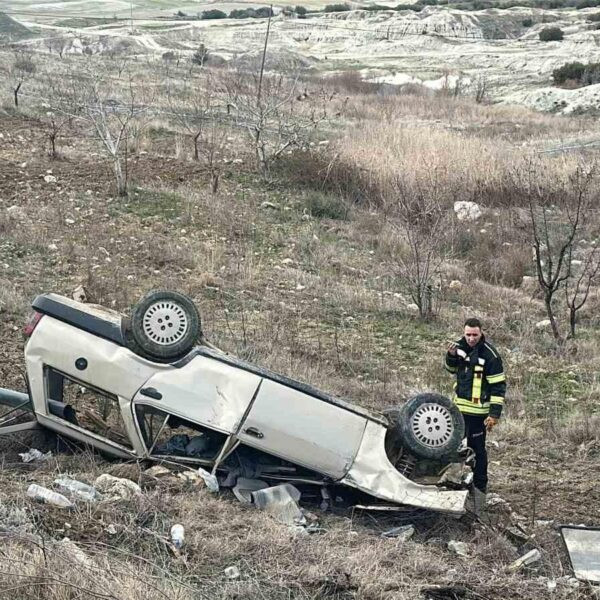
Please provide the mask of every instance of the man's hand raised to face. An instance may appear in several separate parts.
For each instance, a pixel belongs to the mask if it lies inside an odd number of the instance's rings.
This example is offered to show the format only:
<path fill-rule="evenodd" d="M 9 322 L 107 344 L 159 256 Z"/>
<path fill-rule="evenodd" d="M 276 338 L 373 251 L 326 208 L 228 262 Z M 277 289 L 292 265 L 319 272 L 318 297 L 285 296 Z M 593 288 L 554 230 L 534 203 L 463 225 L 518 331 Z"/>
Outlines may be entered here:
<path fill-rule="evenodd" d="M 450 342 L 448 347 L 447 350 L 447 351 L 450 355 L 455 356 L 457 352 L 457 344 L 454 342 Z"/>

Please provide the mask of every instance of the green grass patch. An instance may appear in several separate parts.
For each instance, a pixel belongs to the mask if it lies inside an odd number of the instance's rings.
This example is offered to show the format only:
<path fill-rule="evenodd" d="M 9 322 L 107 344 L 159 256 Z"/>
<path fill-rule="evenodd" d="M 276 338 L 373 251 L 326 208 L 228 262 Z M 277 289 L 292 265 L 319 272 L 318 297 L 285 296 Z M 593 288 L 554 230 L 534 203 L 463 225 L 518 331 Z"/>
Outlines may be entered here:
<path fill-rule="evenodd" d="M 307 196 L 305 202 L 305 208 L 312 217 L 321 219 L 348 220 L 350 211 L 348 204 L 339 196 L 316 191 L 312 191 Z"/>
<path fill-rule="evenodd" d="M 132 187 L 128 198 L 114 202 L 111 209 L 117 213 L 137 215 L 141 219 L 152 218 L 160 218 L 170 222 L 182 216 L 183 208 L 183 199 L 178 193 L 145 189 L 140 187 Z"/>

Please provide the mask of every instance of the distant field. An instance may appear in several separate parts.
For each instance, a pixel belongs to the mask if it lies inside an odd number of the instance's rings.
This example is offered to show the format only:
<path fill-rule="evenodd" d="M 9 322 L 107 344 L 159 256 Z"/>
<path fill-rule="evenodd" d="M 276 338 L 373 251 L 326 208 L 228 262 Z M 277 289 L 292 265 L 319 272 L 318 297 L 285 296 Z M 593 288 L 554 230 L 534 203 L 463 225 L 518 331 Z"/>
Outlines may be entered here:
<path fill-rule="evenodd" d="M 17 18 L 30 21 L 48 21 L 55 17 L 61 20 L 76 18 L 95 19 L 93 18 L 130 17 L 132 8 L 134 18 L 147 18 L 155 16 L 169 16 L 181 11 L 192 16 L 205 10 L 216 8 L 227 11 L 237 8 L 251 6 L 255 7 L 267 6 L 270 2 L 189 2 L 173 0 L 135 0 L 131 3 L 123 0 L 104 0 L 100 2 L 89 0 L 67 0 L 63 2 L 41 2 L 29 0 L 0 0 L 0 12 L 14 13 Z M 279 0 L 274 6 L 293 6 L 300 4 L 308 8 L 321 8 L 333 1 L 321 0 Z"/>

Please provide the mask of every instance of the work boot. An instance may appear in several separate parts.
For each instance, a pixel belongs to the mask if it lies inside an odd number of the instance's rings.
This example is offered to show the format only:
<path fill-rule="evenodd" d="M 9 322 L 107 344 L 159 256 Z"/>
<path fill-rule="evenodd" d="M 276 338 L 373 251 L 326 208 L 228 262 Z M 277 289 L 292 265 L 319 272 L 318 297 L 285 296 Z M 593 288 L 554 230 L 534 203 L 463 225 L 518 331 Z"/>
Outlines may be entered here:
<path fill-rule="evenodd" d="M 473 511 L 476 516 L 481 520 L 487 522 L 486 499 L 486 493 L 475 487 L 472 488 L 473 507 Z"/>

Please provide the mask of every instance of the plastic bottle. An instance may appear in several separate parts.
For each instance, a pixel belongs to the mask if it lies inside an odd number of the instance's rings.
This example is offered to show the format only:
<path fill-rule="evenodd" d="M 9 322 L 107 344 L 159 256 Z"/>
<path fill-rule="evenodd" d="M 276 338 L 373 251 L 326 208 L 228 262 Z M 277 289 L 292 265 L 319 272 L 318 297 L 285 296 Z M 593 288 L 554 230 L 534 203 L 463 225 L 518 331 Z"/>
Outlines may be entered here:
<path fill-rule="evenodd" d="M 179 550 L 183 547 L 184 543 L 184 526 L 180 524 L 176 524 L 171 527 L 170 535 L 171 533 L 171 540 L 175 548 Z"/>
<path fill-rule="evenodd" d="M 27 490 L 27 496 L 33 499 L 47 503 L 62 508 L 70 508 L 74 506 L 72 502 L 64 496 L 47 488 L 32 483 Z"/>
<path fill-rule="evenodd" d="M 100 499 L 100 496 L 94 487 L 66 476 L 64 476 L 54 480 L 54 484 L 63 492 L 70 494 L 73 497 L 86 501 L 94 501 Z"/>

